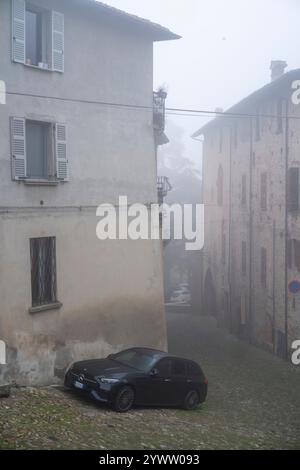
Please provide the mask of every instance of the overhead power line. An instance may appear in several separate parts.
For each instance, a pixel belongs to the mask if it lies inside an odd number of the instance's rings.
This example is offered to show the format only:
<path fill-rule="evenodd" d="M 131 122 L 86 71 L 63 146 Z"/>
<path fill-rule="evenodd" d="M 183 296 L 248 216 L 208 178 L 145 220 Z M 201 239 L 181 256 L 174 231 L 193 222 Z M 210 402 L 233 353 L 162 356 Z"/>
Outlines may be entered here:
<path fill-rule="evenodd" d="M 7 91 L 6 94 L 10 96 L 19 96 L 33 98 L 52 100 L 64 102 L 79 103 L 84 104 L 97 105 L 105 107 L 130 109 L 135 110 L 153 111 L 153 106 L 138 105 L 125 103 L 109 102 L 94 100 L 53 96 L 30 93 L 26 93 Z M 190 117 L 210 117 L 239 118 L 258 118 L 256 117 L 271 119 L 277 119 L 279 115 L 263 114 L 239 113 L 224 111 L 218 111 L 183 108 L 173 108 L 165 107 L 166 114 Z M 286 118 L 300 120 L 300 116 L 290 116 L 282 114 L 282 118 Z"/>

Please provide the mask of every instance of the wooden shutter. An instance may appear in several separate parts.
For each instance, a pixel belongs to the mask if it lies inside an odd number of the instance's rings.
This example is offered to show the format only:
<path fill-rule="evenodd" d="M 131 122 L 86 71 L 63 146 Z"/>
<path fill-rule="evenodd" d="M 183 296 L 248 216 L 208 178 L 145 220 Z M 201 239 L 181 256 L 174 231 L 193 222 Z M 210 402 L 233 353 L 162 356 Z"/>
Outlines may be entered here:
<path fill-rule="evenodd" d="M 25 119 L 21 118 L 13 117 L 11 120 L 11 144 L 12 166 L 12 176 L 13 180 L 25 179 L 26 175 L 26 132 Z"/>
<path fill-rule="evenodd" d="M 57 174 L 57 178 L 63 180 L 68 180 L 68 170 L 67 149 L 66 126 L 67 125 L 58 123 L 57 122 L 55 131 L 56 139 L 56 156 Z"/>
<path fill-rule="evenodd" d="M 64 15 L 61 13 L 53 11 L 52 14 L 52 70 L 59 72 L 64 72 Z"/>
<path fill-rule="evenodd" d="M 12 58 L 14 62 L 25 63 L 25 0 L 12 0 Z"/>

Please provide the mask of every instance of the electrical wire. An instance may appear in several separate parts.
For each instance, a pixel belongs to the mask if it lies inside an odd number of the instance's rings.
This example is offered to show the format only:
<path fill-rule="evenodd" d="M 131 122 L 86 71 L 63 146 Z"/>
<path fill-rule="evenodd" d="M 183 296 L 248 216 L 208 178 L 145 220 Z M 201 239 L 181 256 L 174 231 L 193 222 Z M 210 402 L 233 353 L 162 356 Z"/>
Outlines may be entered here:
<path fill-rule="evenodd" d="M 109 102 L 76 98 L 72 98 L 53 96 L 49 96 L 40 94 L 16 92 L 7 90 L 6 95 L 13 96 L 17 96 L 34 98 L 76 103 L 97 105 L 115 108 L 122 108 L 136 110 L 148 110 L 153 112 L 153 106 L 138 105 L 123 103 Z M 227 118 L 257 118 L 257 117 L 269 119 L 277 119 L 278 115 L 264 114 L 236 113 L 228 111 L 216 111 L 196 109 L 180 108 L 172 108 L 166 107 L 165 109 L 166 113 L 180 116 L 197 117 L 208 117 L 217 116 Z M 286 118 L 300 120 L 300 116 L 290 116 L 282 114 L 282 118 Z"/>

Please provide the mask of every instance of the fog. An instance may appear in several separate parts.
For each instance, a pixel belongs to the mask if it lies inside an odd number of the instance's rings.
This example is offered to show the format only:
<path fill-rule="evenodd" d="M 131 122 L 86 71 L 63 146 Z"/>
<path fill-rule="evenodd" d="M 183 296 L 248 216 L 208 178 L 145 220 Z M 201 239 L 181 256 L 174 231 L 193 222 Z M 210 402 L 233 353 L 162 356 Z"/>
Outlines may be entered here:
<path fill-rule="evenodd" d="M 182 36 L 182 40 L 155 44 L 155 58 L 154 83 L 156 87 L 166 83 L 169 92 L 168 107 L 176 107 L 214 110 L 218 107 L 227 108 L 270 80 L 269 61 L 280 59 L 287 61 L 289 70 L 300 67 L 299 52 L 299 26 L 300 4 L 298 0 L 156 0 L 107 0 L 106 3 L 161 24 Z M 190 135 L 207 121 L 207 117 L 191 117 L 167 116 L 185 129 L 185 152 L 200 166 L 201 144 L 190 139 Z"/>

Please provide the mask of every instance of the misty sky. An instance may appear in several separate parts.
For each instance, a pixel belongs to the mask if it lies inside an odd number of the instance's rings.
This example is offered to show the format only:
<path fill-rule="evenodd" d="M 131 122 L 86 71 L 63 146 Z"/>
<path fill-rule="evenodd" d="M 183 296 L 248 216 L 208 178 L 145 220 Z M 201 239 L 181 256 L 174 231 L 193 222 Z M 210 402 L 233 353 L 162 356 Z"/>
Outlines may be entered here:
<path fill-rule="evenodd" d="M 288 70 L 300 67 L 300 0 L 106 0 L 106 3 L 161 24 L 184 37 L 178 41 L 159 43 L 155 46 L 155 64 L 154 83 L 156 87 L 162 84 L 167 84 L 169 93 L 168 106 L 214 110 L 218 107 L 227 108 L 270 80 L 270 61 L 280 59 L 288 61 Z M 191 140 L 189 136 L 207 120 L 207 118 L 175 117 L 169 118 L 185 128 L 186 155 L 200 162 L 201 144 Z"/>

